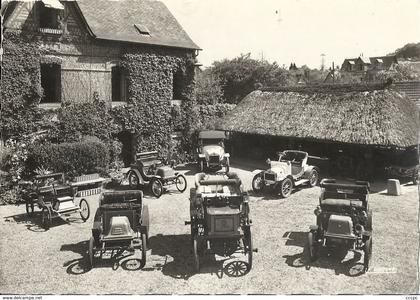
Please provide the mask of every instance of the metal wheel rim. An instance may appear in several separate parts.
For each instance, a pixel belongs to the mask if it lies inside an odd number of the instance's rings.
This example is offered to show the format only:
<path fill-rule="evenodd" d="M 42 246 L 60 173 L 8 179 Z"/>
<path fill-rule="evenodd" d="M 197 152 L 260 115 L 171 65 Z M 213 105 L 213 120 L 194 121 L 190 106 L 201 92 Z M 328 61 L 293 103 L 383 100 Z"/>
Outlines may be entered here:
<path fill-rule="evenodd" d="M 281 187 L 282 189 L 282 195 L 286 196 L 289 195 L 292 189 L 292 184 L 290 180 L 291 179 L 286 179 L 283 183 Z"/>
<path fill-rule="evenodd" d="M 176 185 L 177 189 L 181 192 L 185 191 L 186 187 L 186 180 L 183 176 L 179 175 L 181 176 L 177 176 L 176 181 Z"/>
<path fill-rule="evenodd" d="M 161 181 L 155 180 L 154 180 L 152 184 L 152 191 L 155 196 L 157 196 L 161 195 L 163 188 L 163 187 L 160 182 Z"/>
<path fill-rule="evenodd" d="M 316 185 L 317 181 L 317 172 L 315 171 L 313 171 L 311 175 L 310 181 L 310 185 L 312 186 Z"/>
<path fill-rule="evenodd" d="M 231 262 L 227 267 L 227 272 L 228 274 L 233 276 L 234 277 L 239 277 L 244 275 L 248 272 L 248 268 L 245 264 L 244 262 L 240 261 L 233 261 L 235 262 Z"/>
<path fill-rule="evenodd" d="M 261 190 L 262 182 L 263 181 L 261 175 L 260 175 L 256 177 L 255 177 L 253 181 L 253 188 L 256 190 Z"/>
<path fill-rule="evenodd" d="M 89 217 L 90 213 L 90 209 L 88 204 L 86 200 L 84 199 L 83 198 L 80 202 L 80 215 L 83 220 L 87 220 Z"/>

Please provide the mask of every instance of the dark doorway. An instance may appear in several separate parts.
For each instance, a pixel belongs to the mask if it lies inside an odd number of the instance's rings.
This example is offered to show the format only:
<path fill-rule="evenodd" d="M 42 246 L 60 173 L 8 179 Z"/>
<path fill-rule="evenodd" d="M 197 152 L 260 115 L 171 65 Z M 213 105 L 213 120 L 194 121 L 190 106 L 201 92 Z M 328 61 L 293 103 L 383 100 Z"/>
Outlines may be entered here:
<path fill-rule="evenodd" d="M 57 64 L 41 64 L 41 85 L 43 89 L 44 93 L 41 102 L 46 103 L 59 103 L 61 99 L 61 66 Z"/>
<path fill-rule="evenodd" d="M 118 138 L 122 144 L 121 154 L 121 158 L 123 162 L 125 167 L 131 166 L 130 165 L 130 164 L 134 163 L 135 151 L 135 141 L 134 134 L 127 131 L 123 131 L 118 134 Z"/>
<path fill-rule="evenodd" d="M 126 101 L 127 96 L 128 92 L 128 86 L 124 69 L 119 66 L 114 66 L 111 70 L 112 92 L 112 101 L 117 102 Z"/>

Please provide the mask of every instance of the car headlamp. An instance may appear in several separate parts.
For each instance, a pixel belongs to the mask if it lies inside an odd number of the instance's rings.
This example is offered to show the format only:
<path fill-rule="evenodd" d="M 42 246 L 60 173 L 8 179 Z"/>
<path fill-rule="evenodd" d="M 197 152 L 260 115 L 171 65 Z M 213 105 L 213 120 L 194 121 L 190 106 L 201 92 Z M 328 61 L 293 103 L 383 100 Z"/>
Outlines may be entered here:
<path fill-rule="evenodd" d="M 314 211 L 314 214 L 317 216 L 319 216 L 322 212 L 321 208 L 320 208 L 318 205 Z"/>

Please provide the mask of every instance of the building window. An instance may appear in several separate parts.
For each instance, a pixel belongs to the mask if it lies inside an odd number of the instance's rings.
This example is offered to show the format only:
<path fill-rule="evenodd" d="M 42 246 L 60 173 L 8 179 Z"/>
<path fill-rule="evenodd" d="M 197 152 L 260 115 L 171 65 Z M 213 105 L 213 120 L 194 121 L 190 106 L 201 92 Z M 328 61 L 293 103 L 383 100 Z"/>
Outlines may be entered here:
<path fill-rule="evenodd" d="M 179 71 L 177 71 L 173 73 L 173 97 L 172 99 L 178 100 L 182 100 L 182 82 L 183 77 L 181 72 Z"/>
<path fill-rule="evenodd" d="M 61 66 L 57 64 L 41 64 L 41 85 L 43 89 L 43 95 L 41 103 L 59 103 L 61 99 Z"/>
<path fill-rule="evenodd" d="M 41 2 L 39 16 L 40 28 L 59 29 L 60 29 L 60 24 L 59 20 L 60 16 L 60 10 L 45 7 Z"/>
<path fill-rule="evenodd" d="M 128 92 L 128 82 L 126 78 L 126 73 L 122 67 L 118 66 L 113 66 L 111 70 L 112 92 L 112 101 L 115 102 L 121 102 L 126 101 Z"/>

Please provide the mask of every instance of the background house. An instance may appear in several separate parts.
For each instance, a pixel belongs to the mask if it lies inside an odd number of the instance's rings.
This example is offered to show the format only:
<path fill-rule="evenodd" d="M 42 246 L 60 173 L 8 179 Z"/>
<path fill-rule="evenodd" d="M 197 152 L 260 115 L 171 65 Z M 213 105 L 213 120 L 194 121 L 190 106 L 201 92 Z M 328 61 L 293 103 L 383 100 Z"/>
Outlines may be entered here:
<path fill-rule="evenodd" d="M 5 32 L 17 32 L 37 37 L 43 52 L 40 62 L 41 83 L 44 93 L 41 105 L 53 107 L 64 101 L 90 101 L 94 96 L 106 101 L 117 103 L 129 100 L 127 72 L 121 64 L 121 58 L 125 53 L 135 50 L 151 53 L 161 56 L 181 57 L 184 62 L 170 68 L 166 65 L 155 65 L 154 68 L 161 69 L 168 77 L 165 83 L 172 92 L 171 95 L 167 95 L 167 100 L 177 99 L 182 100 L 183 88 L 190 83 L 184 81 L 193 75 L 180 73 L 188 59 L 194 59 L 198 53 L 199 48 L 189 37 L 162 2 L 154 1 L 125 0 L 121 1 L 99 1 L 89 0 L 69 1 L 47 0 L 41 1 L 10 2 L 5 14 Z M 7 56 L 7 47 L 4 54 Z"/>

